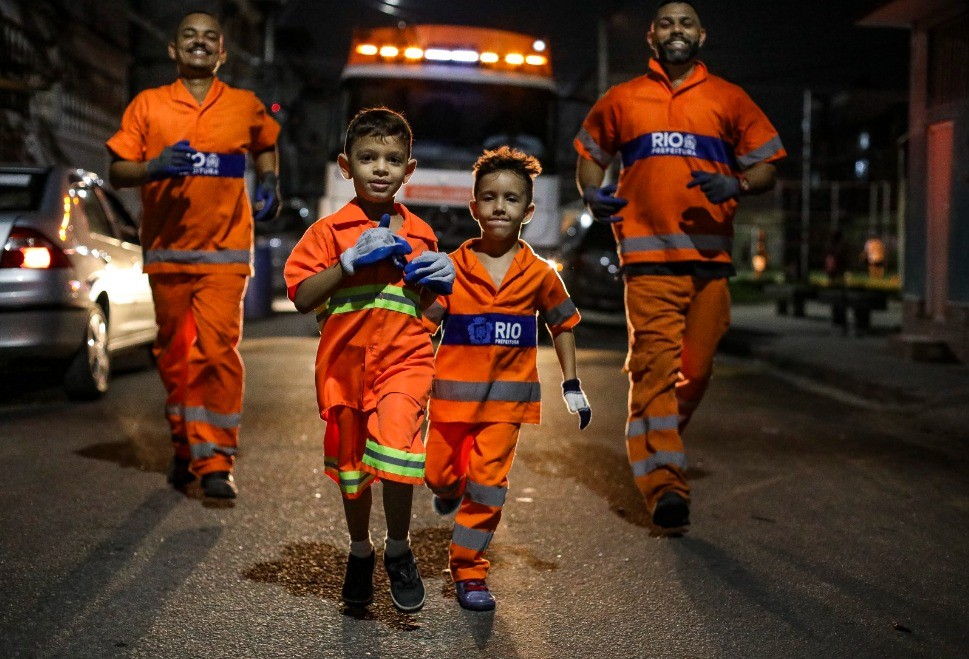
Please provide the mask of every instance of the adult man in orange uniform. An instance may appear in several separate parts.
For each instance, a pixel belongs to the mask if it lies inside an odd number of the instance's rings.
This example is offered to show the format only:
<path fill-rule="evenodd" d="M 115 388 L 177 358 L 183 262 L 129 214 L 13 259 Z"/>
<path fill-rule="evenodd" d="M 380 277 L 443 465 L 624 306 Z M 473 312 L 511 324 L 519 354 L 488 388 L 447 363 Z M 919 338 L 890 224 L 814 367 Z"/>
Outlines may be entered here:
<path fill-rule="evenodd" d="M 577 183 L 592 214 L 600 221 L 612 222 L 623 270 L 629 346 L 625 367 L 630 379 L 627 451 L 635 479 L 658 528 L 679 528 L 689 523 L 689 492 L 682 432 L 701 399 L 710 378 L 716 346 L 729 324 L 729 293 L 726 278 L 736 273 L 731 265 L 732 223 L 739 197 L 772 190 L 777 176 L 773 162 L 786 155 L 777 133 L 763 113 L 740 88 L 710 74 L 697 57 L 707 35 L 693 6 L 688 2 L 662 2 L 657 10 L 647 38 L 655 55 L 646 74 L 610 89 L 592 108 L 573 144 L 578 152 Z M 607 167 L 618 153 L 622 165 L 617 186 L 601 187 Z"/>
<path fill-rule="evenodd" d="M 253 219 L 244 181 L 246 153 L 252 154 L 259 185 L 256 194 L 256 219 L 272 218 L 278 209 L 276 140 L 280 129 L 253 93 L 229 87 L 214 76 L 227 57 L 219 21 L 207 13 L 193 12 L 182 18 L 167 52 L 177 67 L 178 79 L 172 84 L 140 92 L 126 109 L 120 130 L 106 142 L 114 158 L 109 173 L 115 187 L 141 186 L 144 217 L 141 230 L 145 267 L 151 285 L 159 330 L 154 349 L 158 368 L 168 393 L 166 411 L 175 451 L 168 477 L 174 487 L 181 488 L 199 476 L 206 496 L 233 499 L 238 492 L 232 475 L 242 409 L 244 369 L 237 347 L 241 334 L 241 303 L 251 266 Z"/>

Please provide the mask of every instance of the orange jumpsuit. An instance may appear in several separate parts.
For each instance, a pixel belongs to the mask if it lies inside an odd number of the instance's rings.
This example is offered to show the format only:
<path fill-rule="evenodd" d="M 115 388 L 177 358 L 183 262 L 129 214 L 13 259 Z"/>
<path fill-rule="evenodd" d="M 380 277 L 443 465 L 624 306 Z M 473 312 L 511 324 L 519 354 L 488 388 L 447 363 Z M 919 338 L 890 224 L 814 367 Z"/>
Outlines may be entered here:
<path fill-rule="evenodd" d="M 250 269 L 253 236 L 252 215 L 244 180 L 246 154 L 273 148 L 280 128 L 251 91 L 235 89 L 215 79 L 203 103 L 199 104 L 181 81 L 138 93 L 124 113 L 120 130 L 106 142 L 110 152 L 125 160 L 145 162 L 159 155 L 163 148 L 186 138 L 198 152 L 191 175 L 148 182 L 140 187 L 144 213 L 141 229 L 145 271 L 150 277 L 158 329 L 154 350 L 159 371 L 167 391 L 166 411 L 177 456 L 192 459 L 191 468 L 197 475 L 232 469 L 237 448 L 244 386 L 244 369 L 237 347 L 241 334 L 241 303 Z"/>
<path fill-rule="evenodd" d="M 424 312 L 429 325 L 443 324 L 443 334 L 435 359 L 435 374 L 429 410 L 426 480 L 434 493 L 445 498 L 464 497 L 455 520 L 449 552 L 451 573 L 454 580 L 485 579 L 490 562 L 483 557 L 499 522 L 508 487 L 508 480 L 521 423 L 540 423 L 541 396 L 537 365 L 537 313 L 553 335 L 571 329 L 580 321 L 578 313 L 556 271 L 523 242 L 500 286 L 496 286 L 473 251 L 476 240 L 469 240 L 451 255 L 457 271 L 452 294 L 441 297 Z"/>
<path fill-rule="evenodd" d="M 709 202 L 699 187 L 687 188 L 693 170 L 734 175 L 758 163 L 775 161 L 786 155 L 775 128 L 742 89 L 708 73 L 702 62 L 675 91 L 659 63 L 652 59 L 647 74 L 610 89 L 592 108 L 573 144 L 581 156 L 607 168 L 615 155 L 620 154 L 622 165 L 616 195 L 629 201 L 619 214 L 623 220 L 613 225 L 624 275 L 629 347 L 625 368 L 630 380 L 627 450 L 634 476 L 650 509 L 661 494 L 670 489 L 689 499 L 682 431 L 700 401 L 711 375 L 716 346 L 729 324 L 729 295 L 726 278 L 734 273 L 731 263 L 735 199 L 717 205 Z"/>
<path fill-rule="evenodd" d="M 324 471 L 340 486 L 343 497 L 351 499 L 360 496 L 377 477 L 404 483 L 423 484 L 425 456 L 420 434 L 433 376 L 433 351 L 430 336 L 421 319 L 418 289 L 404 283 L 402 271 L 388 260 L 357 269 L 317 312 L 321 333 L 315 366 L 317 397 L 321 418 L 327 422 L 324 440 Z M 354 245 L 365 230 L 375 227 L 354 199 L 334 214 L 312 224 L 287 259 L 284 274 L 291 300 L 302 281 L 338 262 L 340 254 Z M 437 250 L 436 237 L 429 226 L 399 203 L 394 210 L 405 218 L 399 233 L 413 248 L 410 259 L 427 250 Z"/>

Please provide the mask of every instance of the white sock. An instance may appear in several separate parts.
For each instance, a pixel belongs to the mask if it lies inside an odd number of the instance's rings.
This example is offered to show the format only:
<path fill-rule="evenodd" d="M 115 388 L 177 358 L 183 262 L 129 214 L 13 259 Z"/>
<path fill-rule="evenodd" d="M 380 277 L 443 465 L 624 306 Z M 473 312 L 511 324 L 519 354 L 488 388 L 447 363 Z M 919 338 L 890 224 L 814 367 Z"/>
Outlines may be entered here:
<path fill-rule="evenodd" d="M 384 554 L 387 556 L 392 558 L 400 556 L 404 554 L 410 549 L 409 536 L 402 540 L 398 540 L 387 537 L 385 541 L 385 547 Z"/>
<path fill-rule="evenodd" d="M 350 553 L 354 556 L 360 558 L 366 558 L 370 556 L 374 550 L 371 538 L 368 533 L 368 537 L 364 540 L 358 541 L 350 541 Z"/>

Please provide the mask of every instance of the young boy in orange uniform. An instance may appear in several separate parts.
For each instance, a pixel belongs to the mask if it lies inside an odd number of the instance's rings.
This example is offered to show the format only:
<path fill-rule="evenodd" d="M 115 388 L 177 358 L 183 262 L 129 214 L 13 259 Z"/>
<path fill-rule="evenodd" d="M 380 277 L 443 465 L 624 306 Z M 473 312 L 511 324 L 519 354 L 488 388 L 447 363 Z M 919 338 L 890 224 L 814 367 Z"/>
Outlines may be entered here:
<path fill-rule="evenodd" d="M 483 556 L 499 522 L 508 487 L 508 477 L 522 423 L 540 423 L 540 387 L 537 368 L 537 313 L 549 328 L 564 377 L 563 388 L 569 411 L 580 415 L 580 430 L 590 422 L 591 412 L 576 375 L 573 327 L 579 322 L 579 315 L 556 271 L 519 238 L 522 226 L 530 220 L 536 208 L 532 202 L 533 180 L 542 170 L 538 160 L 518 150 L 503 147 L 484 153 L 474 165 L 474 185 L 470 211 L 481 227 L 481 237 L 469 240 L 451 255 L 457 270 L 452 295 L 440 298 L 424 312 L 430 325 L 443 325 L 443 334 L 436 357 L 427 436 L 426 480 L 434 494 L 434 509 L 441 514 L 457 511 L 449 552 L 450 569 L 461 607 L 472 610 L 492 610 L 496 604 L 485 581 L 490 563 Z"/>
<path fill-rule="evenodd" d="M 415 612 L 424 605 L 425 591 L 408 539 L 413 487 L 424 482 L 424 449 L 420 435 L 433 374 L 433 350 L 419 310 L 449 290 L 455 272 L 446 254 L 436 252 L 437 241 L 432 229 L 393 198 L 414 171 L 417 162 L 411 158 L 412 131 L 403 116 L 385 108 L 372 108 L 359 112 L 348 126 L 344 152 L 337 157 L 344 178 L 352 179 L 357 196 L 339 211 L 312 224 L 295 247 L 284 268 L 289 295 L 300 312 L 316 311 L 321 333 L 316 362 L 317 396 L 321 417 L 326 423 L 324 442 L 325 472 L 340 486 L 351 543 L 342 596 L 348 606 L 365 606 L 372 601 L 375 554 L 369 529 L 372 496 L 370 486 L 377 478 L 383 480 L 383 501 L 387 526 L 384 561 L 390 579 L 393 604 L 403 612 Z M 420 285 L 428 289 L 422 305 Z M 415 258 L 405 264 L 404 255 L 413 253 Z"/>

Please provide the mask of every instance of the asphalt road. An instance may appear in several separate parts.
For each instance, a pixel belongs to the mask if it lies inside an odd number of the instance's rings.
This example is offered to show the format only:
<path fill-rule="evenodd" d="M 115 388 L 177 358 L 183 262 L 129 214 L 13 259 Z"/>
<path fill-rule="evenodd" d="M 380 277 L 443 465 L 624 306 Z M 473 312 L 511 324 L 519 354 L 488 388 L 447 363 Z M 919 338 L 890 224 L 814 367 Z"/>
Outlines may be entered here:
<path fill-rule="evenodd" d="M 234 505 L 221 506 L 167 489 L 163 474 L 169 455 L 162 410 L 163 390 L 154 372 L 144 369 L 120 374 L 106 400 L 91 404 L 68 403 L 56 387 L 33 383 L 16 387 L 8 377 L 0 405 L 0 656 L 132 657 L 514 657 L 965 656 L 969 650 L 969 484 L 966 446 L 892 413 L 867 411 L 796 389 L 750 363 L 725 358 L 687 435 L 694 500 L 691 529 L 682 538 L 652 536 L 623 452 L 625 381 L 620 372 L 623 337 L 613 329 L 584 329 L 580 335 L 579 372 L 593 407 L 593 424 L 581 434 L 560 398 L 554 353 L 546 346 L 539 354 L 546 399 L 543 424 L 523 430 L 502 525 L 493 541 L 490 583 L 499 603 L 493 615 L 461 611 L 444 572 L 449 522 L 433 514 L 427 490 L 416 493 L 412 538 L 430 594 L 424 611 L 407 617 L 392 609 L 379 565 L 377 600 L 365 617 L 345 612 L 338 601 L 347 541 L 336 487 L 322 474 L 321 425 L 314 405 L 312 321 L 289 315 L 248 323 L 242 347 L 249 383 L 237 475 L 241 493 Z M 376 497 L 373 536 L 383 538 L 383 519 Z"/>

